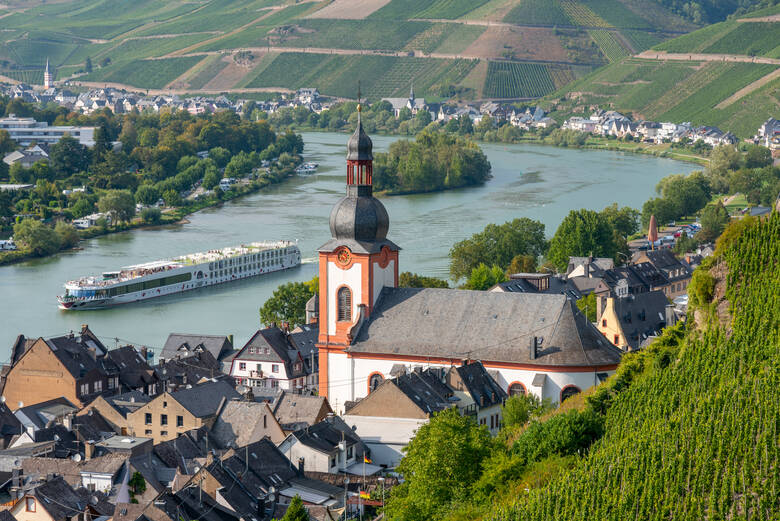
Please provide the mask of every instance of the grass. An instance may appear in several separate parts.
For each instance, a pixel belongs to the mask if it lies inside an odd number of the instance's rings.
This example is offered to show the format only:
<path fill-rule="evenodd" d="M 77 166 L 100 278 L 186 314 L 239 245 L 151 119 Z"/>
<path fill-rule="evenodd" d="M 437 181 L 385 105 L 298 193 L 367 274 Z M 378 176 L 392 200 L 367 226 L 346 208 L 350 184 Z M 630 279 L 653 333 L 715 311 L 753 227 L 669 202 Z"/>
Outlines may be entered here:
<path fill-rule="evenodd" d="M 458 54 L 462 52 L 482 35 L 487 28 L 483 26 L 454 24 L 449 24 L 444 38 L 434 52 L 446 54 Z"/>
<path fill-rule="evenodd" d="M 504 22 L 528 25 L 568 25 L 573 23 L 564 11 L 559 0 L 523 0 L 506 15 L 503 20 Z"/>
<path fill-rule="evenodd" d="M 594 29 L 588 31 L 589 35 L 593 39 L 610 62 L 619 61 L 629 55 L 629 51 L 621 44 L 612 32 L 605 30 Z"/>
<path fill-rule="evenodd" d="M 483 93 L 485 97 L 506 98 L 534 98 L 543 96 L 555 90 L 555 86 L 548 70 L 544 65 L 524 63 L 504 62 L 495 62 L 491 61 L 488 65 L 488 72 Z"/>
<path fill-rule="evenodd" d="M 692 53 L 699 52 L 718 41 L 721 37 L 732 29 L 737 22 L 720 22 L 696 31 L 662 43 L 654 47 L 654 49 L 665 51 L 672 53 Z"/>
<path fill-rule="evenodd" d="M 145 88 L 153 88 L 160 89 L 183 74 L 192 67 L 203 59 L 202 55 L 192 57 L 182 57 L 153 60 L 136 60 L 101 69 L 81 78 L 84 81 L 115 83 L 125 84 Z"/>

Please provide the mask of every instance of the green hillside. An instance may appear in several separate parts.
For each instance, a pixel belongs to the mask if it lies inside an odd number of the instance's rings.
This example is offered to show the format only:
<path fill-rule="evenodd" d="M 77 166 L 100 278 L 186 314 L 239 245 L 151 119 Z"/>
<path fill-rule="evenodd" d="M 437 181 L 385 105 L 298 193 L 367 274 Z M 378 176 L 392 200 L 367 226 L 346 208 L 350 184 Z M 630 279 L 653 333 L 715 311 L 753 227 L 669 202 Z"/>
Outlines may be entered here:
<path fill-rule="evenodd" d="M 615 376 L 587 400 L 590 409 L 606 412 L 603 435 L 569 470 L 561 470 L 545 483 L 508 496 L 505 508 L 496 508 L 486 519 L 502 520 L 665 519 L 773 520 L 780 511 L 780 473 L 777 468 L 780 404 L 776 394 L 780 371 L 780 218 L 776 211 L 770 218 L 743 223 L 727 231 L 718 255 L 695 274 L 691 293 L 697 309 L 682 339 L 668 334 L 649 351 L 627 356 Z M 535 428 L 531 428 L 514 443 L 519 450 Z"/>

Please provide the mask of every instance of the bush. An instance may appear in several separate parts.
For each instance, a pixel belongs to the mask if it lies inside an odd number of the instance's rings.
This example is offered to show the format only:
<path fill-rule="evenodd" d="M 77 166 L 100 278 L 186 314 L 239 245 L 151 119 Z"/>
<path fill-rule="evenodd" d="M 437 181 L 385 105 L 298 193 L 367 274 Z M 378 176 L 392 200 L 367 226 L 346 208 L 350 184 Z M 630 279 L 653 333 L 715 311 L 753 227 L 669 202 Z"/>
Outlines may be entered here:
<path fill-rule="evenodd" d="M 703 269 L 699 269 L 694 272 L 688 288 L 688 293 L 690 301 L 689 305 L 698 306 L 704 306 L 710 303 L 713 297 L 715 284 L 715 278 L 708 272 Z"/>
<path fill-rule="evenodd" d="M 158 208 L 144 208 L 141 212 L 141 218 L 144 223 L 149 224 L 156 224 L 160 222 L 162 214 L 161 210 Z"/>
<path fill-rule="evenodd" d="M 58 233 L 52 228 L 35 219 L 25 219 L 14 225 L 14 237 L 15 241 L 30 250 L 31 254 L 37 256 L 45 256 L 57 252 L 60 248 L 62 243 L 62 239 Z"/>
<path fill-rule="evenodd" d="M 60 236 L 62 248 L 69 248 L 75 246 L 79 242 L 80 238 L 78 232 L 73 225 L 60 221 L 55 225 L 54 231 Z"/>

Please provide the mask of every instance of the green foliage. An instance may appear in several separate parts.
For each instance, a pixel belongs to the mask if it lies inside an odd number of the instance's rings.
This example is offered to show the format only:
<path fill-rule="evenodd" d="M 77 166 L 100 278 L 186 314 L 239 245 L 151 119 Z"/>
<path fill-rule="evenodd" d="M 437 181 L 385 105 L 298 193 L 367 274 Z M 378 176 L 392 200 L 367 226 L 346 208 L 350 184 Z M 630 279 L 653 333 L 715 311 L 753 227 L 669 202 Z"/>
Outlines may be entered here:
<path fill-rule="evenodd" d="M 25 219 L 14 225 L 14 241 L 30 251 L 32 255 L 39 256 L 48 255 L 59 251 L 62 241 L 60 235 L 52 228 L 35 219 Z"/>
<path fill-rule="evenodd" d="M 138 187 L 135 193 L 135 200 L 139 203 L 146 205 L 152 205 L 156 203 L 160 198 L 160 193 L 158 189 L 154 186 L 149 184 L 145 184 Z"/>
<path fill-rule="evenodd" d="M 273 323 L 280 325 L 284 322 L 289 323 L 291 328 L 305 324 L 306 314 L 306 303 L 317 292 L 318 278 L 316 277 L 308 282 L 291 282 L 280 285 L 260 309 L 260 321 L 267 326 Z"/>
<path fill-rule="evenodd" d="M 500 225 L 492 224 L 487 225 L 483 231 L 453 245 L 449 253 L 450 259 L 450 275 L 456 280 L 463 278 L 471 274 L 473 269 L 481 264 L 494 265 L 501 267 L 508 266 L 514 257 L 518 255 L 531 255 L 537 258 L 543 254 L 547 247 L 543 224 L 528 218 L 518 218 Z"/>
<path fill-rule="evenodd" d="M 697 239 L 704 242 L 713 241 L 722 233 L 731 220 L 729 213 L 720 200 L 716 203 L 707 205 L 702 213 L 701 222 L 702 229 L 697 234 Z"/>
<path fill-rule="evenodd" d="M 540 97 L 555 91 L 555 86 L 548 70 L 544 65 L 530 63 L 508 62 L 489 61 L 487 74 L 483 91 L 484 96 L 490 98 L 517 98 Z"/>
<path fill-rule="evenodd" d="M 146 490 L 146 482 L 143 476 L 140 472 L 136 471 L 128 482 L 128 486 L 131 487 L 131 491 L 133 495 L 138 494 L 143 494 Z"/>
<path fill-rule="evenodd" d="M 172 207 L 178 206 L 182 204 L 182 197 L 176 189 L 172 188 L 163 192 L 162 197 L 166 205 Z"/>
<path fill-rule="evenodd" d="M 443 509 L 449 502 L 468 499 L 470 485 L 479 477 L 482 462 L 490 454 L 492 443 L 491 437 L 485 426 L 479 426 L 470 416 L 461 416 L 456 408 L 450 408 L 434 415 L 430 421 L 419 428 L 414 438 L 404 450 L 405 454 L 397 469 L 404 476 L 405 481 L 393 489 L 385 510 L 387 518 L 394 521 L 417 521 L 423 519 L 440 519 L 445 517 Z"/>
<path fill-rule="evenodd" d="M 395 142 L 390 147 L 388 153 L 375 153 L 373 183 L 376 189 L 397 193 L 424 192 L 482 184 L 489 178 L 491 166 L 484 154 L 475 143 L 446 133 L 425 131 L 418 134 L 414 142 L 404 140 Z"/>
<path fill-rule="evenodd" d="M 101 212 L 108 213 L 111 217 L 114 223 L 129 221 L 135 214 L 135 200 L 132 194 L 126 190 L 108 190 L 98 201 L 98 207 Z"/>
<path fill-rule="evenodd" d="M 448 19 L 456 19 L 477 8 L 486 3 L 489 0 L 437 0 L 430 6 L 414 14 L 413 18 Z"/>
<path fill-rule="evenodd" d="M 505 22 L 535 25 L 569 25 L 573 23 L 565 13 L 560 4 L 560 0 L 524 0 L 516 5 L 504 18 Z"/>
<path fill-rule="evenodd" d="M 587 31 L 610 62 L 620 61 L 631 53 L 624 47 L 613 33 L 607 30 L 601 29 L 596 29 Z"/>
<path fill-rule="evenodd" d="M 447 281 L 439 278 L 423 276 L 409 272 L 402 272 L 399 276 L 399 287 L 422 288 L 449 288 Z"/>
<path fill-rule="evenodd" d="M 473 269 L 466 282 L 463 288 L 468 289 L 482 291 L 489 289 L 499 283 L 507 281 L 508 278 L 501 267 L 496 265 L 489 267 L 484 264 L 480 264 Z"/>
<path fill-rule="evenodd" d="M 537 259 L 534 255 L 520 254 L 513 257 L 506 271 L 508 277 L 516 273 L 533 273 L 537 271 Z"/>
<path fill-rule="evenodd" d="M 82 78 L 87 81 L 114 82 L 146 88 L 162 88 L 204 59 L 202 56 L 189 56 L 187 57 L 180 57 L 150 60 L 134 60 L 129 62 L 119 63 L 110 66 L 93 72 Z"/>
<path fill-rule="evenodd" d="M 143 222 L 149 224 L 157 224 L 161 221 L 162 213 L 159 208 L 149 207 L 141 210 L 140 216 Z"/>
<path fill-rule="evenodd" d="M 716 282 L 714 277 L 708 271 L 699 269 L 694 272 L 688 288 L 688 293 L 690 300 L 690 304 L 695 307 L 702 307 L 708 305 L 712 299 Z"/>
<path fill-rule="evenodd" d="M 280 521 L 309 521 L 310 518 L 308 512 L 305 508 L 299 495 L 297 493 L 292 499 L 284 515 Z"/>
<path fill-rule="evenodd" d="M 516 428 L 525 426 L 528 422 L 541 416 L 551 411 L 553 407 L 549 399 L 542 401 L 536 395 L 530 394 L 510 396 L 506 401 L 502 409 L 502 424 L 505 429 L 512 430 Z"/>
<path fill-rule="evenodd" d="M 587 256 L 615 258 L 618 250 L 614 240 L 614 232 L 607 218 L 601 213 L 585 209 L 572 210 L 563 220 L 550 242 L 547 258 L 561 271 L 565 270 L 570 256 Z"/>
<path fill-rule="evenodd" d="M 577 306 L 581 312 L 585 315 L 589 322 L 596 322 L 597 318 L 597 308 L 596 297 L 595 293 L 591 293 L 586 296 L 576 301 Z"/>
<path fill-rule="evenodd" d="M 54 230 L 60 237 L 61 248 L 70 248 L 76 245 L 80 239 L 78 232 L 73 225 L 62 221 L 60 221 L 55 225 Z"/>

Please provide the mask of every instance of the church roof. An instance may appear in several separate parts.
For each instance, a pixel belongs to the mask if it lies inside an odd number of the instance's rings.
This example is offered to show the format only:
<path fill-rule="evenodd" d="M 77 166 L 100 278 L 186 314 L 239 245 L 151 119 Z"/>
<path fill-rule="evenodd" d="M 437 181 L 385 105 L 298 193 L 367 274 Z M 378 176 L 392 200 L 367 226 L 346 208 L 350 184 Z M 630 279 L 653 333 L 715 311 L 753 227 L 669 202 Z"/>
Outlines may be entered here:
<path fill-rule="evenodd" d="M 373 160 L 372 147 L 372 141 L 363 128 L 362 123 L 358 119 L 358 125 L 355 131 L 350 138 L 347 145 L 348 152 L 347 155 L 347 160 Z"/>
<path fill-rule="evenodd" d="M 545 366 L 586 367 L 617 364 L 621 357 L 621 351 L 604 339 L 602 335 L 581 313 L 574 302 L 561 295 L 489 292 L 426 288 L 384 288 L 368 320 L 362 327 L 348 352 L 459 359 L 469 358 L 489 362 L 504 362 Z M 530 344 L 535 335 L 543 341 L 535 359 L 530 356 Z"/>

